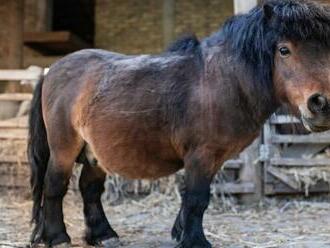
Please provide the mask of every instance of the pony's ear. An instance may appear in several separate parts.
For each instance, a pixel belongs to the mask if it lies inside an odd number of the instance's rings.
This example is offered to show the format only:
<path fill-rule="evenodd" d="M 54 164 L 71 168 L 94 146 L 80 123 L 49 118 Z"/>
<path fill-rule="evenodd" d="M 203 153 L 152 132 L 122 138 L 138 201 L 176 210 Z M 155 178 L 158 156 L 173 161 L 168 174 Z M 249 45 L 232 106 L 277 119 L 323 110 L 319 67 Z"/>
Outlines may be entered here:
<path fill-rule="evenodd" d="M 265 3 L 263 6 L 263 10 L 264 16 L 267 18 L 265 19 L 271 20 L 273 16 L 273 6 L 269 3 Z"/>

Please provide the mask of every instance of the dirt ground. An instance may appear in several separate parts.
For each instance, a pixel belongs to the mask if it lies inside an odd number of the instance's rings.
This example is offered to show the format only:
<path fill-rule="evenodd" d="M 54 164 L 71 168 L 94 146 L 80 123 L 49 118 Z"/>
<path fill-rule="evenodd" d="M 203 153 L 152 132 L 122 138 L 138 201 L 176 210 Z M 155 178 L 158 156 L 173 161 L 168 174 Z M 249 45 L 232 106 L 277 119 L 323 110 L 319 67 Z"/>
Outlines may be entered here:
<path fill-rule="evenodd" d="M 285 201 L 278 201 L 267 199 L 263 205 L 256 208 L 244 208 L 234 205 L 220 205 L 218 200 L 214 200 L 206 214 L 204 223 L 206 236 L 212 242 L 214 247 L 243 248 L 270 248 L 275 247 L 296 248 L 319 248 L 330 247 L 330 203 L 322 201 L 303 201 L 299 200 Z M 127 200 L 116 206 L 106 206 L 106 212 L 114 228 L 121 237 L 121 247 L 138 248 L 154 248 L 158 247 L 165 248 L 174 247 L 175 243 L 170 238 L 170 231 L 179 207 L 179 201 L 173 196 L 168 196 L 155 193 L 145 198 L 138 200 Z M 0 195 L 0 247 L 6 248 L 15 247 L 26 247 L 31 229 L 29 222 L 31 202 L 15 192 L 5 192 Z M 79 196 L 70 194 L 65 200 L 65 214 L 68 231 L 73 240 L 73 247 L 85 247 L 82 240 L 84 226 L 82 212 L 81 200 Z"/>

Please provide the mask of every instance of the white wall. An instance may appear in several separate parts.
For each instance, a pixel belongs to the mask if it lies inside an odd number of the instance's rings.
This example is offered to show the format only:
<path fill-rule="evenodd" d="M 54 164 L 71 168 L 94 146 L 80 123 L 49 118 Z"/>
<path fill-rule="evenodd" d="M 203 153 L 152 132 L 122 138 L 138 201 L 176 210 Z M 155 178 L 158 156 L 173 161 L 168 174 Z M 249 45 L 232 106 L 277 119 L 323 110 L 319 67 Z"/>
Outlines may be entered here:
<path fill-rule="evenodd" d="M 248 12 L 251 9 L 257 5 L 257 0 L 234 0 L 234 8 L 235 14 L 239 14 Z"/>

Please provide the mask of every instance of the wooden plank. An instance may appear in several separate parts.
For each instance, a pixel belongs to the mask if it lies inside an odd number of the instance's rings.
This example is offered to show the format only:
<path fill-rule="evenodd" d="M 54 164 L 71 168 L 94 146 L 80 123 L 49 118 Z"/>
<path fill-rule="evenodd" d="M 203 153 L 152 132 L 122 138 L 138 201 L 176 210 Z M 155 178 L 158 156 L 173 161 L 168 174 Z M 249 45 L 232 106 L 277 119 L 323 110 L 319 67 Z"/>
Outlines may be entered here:
<path fill-rule="evenodd" d="M 244 194 L 253 193 L 255 190 L 255 186 L 252 182 L 238 183 L 229 182 L 227 183 L 215 185 L 216 192 L 220 193 L 222 192 L 230 194 Z"/>
<path fill-rule="evenodd" d="M 68 31 L 54 31 L 52 32 L 28 32 L 24 33 L 24 44 L 32 48 L 33 49 L 38 51 L 45 55 L 61 55 L 73 52 L 78 50 L 93 47 L 84 41 L 74 34 Z"/>
<path fill-rule="evenodd" d="M 28 130 L 24 129 L 19 129 L 11 130 L 10 132 L 7 130 L 0 129 L 0 139 L 7 139 L 18 140 L 22 140 L 27 139 L 28 135 Z"/>
<path fill-rule="evenodd" d="M 227 170 L 225 169 L 240 169 L 242 164 L 243 164 L 243 161 L 240 159 L 231 159 L 233 160 L 228 160 L 224 163 L 223 168 L 223 169 Z"/>
<path fill-rule="evenodd" d="M 306 166 L 306 167 L 325 166 L 330 166 L 330 158 L 313 158 L 309 159 L 297 158 L 272 158 L 270 161 L 271 165 L 280 166 L 298 166 L 302 167 Z"/>
<path fill-rule="evenodd" d="M 244 161 L 242 167 L 239 172 L 239 178 L 240 182 L 245 183 L 253 183 L 254 187 L 254 191 L 253 194 L 245 195 L 241 196 L 241 201 L 247 204 L 252 204 L 262 199 L 262 169 L 261 164 L 258 159 L 259 155 L 259 150 L 261 140 L 259 136 L 257 139 L 240 154 L 240 158 Z"/>
<path fill-rule="evenodd" d="M 301 121 L 297 118 L 293 116 L 285 115 L 272 115 L 270 119 L 269 118 L 270 124 L 286 124 L 297 123 L 301 123 Z"/>
<path fill-rule="evenodd" d="M 279 134 L 273 135 L 271 137 L 271 142 L 274 143 L 316 143 L 314 144 L 321 143 L 330 143 L 330 134 L 329 132 L 325 132 L 323 133 L 316 133 L 305 135 L 277 135 Z"/>
<path fill-rule="evenodd" d="M 300 189 L 300 187 L 299 183 L 296 182 L 290 177 L 278 170 L 278 169 L 271 166 L 270 166 L 266 168 L 267 172 L 271 174 L 275 177 L 279 179 L 279 180 L 287 185 L 293 189 L 298 190 Z"/>
<path fill-rule="evenodd" d="M 23 116 L 21 117 L 9 119 L 2 121 L 0 121 L 0 128 L 28 128 L 28 118 L 27 116 Z"/>
<path fill-rule="evenodd" d="M 0 101 L 28 101 L 32 100 L 33 95 L 29 93 L 2 93 L 4 94 L 0 94 Z"/>
<path fill-rule="evenodd" d="M 251 9 L 257 5 L 258 1 L 259 0 L 234 0 L 234 10 L 235 14 L 241 14 L 246 13 Z"/>
<path fill-rule="evenodd" d="M 39 71 L 27 70 L 0 70 L 0 81 L 13 81 L 32 80 L 37 80 L 40 78 L 41 74 Z"/>
<path fill-rule="evenodd" d="M 0 163 L 5 163 L 16 164 L 14 163 L 21 164 L 27 164 L 28 162 L 27 158 L 25 157 L 11 156 L 7 155 L 5 156 L 1 156 L 0 159 Z"/>
<path fill-rule="evenodd" d="M 297 190 L 290 187 L 282 183 L 278 182 L 277 184 L 266 184 L 264 190 L 265 195 L 270 195 L 289 194 L 304 194 L 306 193 L 304 188 Z M 328 193 L 329 191 L 329 184 L 325 182 L 320 182 L 315 185 L 311 186 L 310 187 L 308 191 L 310 193 Z"/>

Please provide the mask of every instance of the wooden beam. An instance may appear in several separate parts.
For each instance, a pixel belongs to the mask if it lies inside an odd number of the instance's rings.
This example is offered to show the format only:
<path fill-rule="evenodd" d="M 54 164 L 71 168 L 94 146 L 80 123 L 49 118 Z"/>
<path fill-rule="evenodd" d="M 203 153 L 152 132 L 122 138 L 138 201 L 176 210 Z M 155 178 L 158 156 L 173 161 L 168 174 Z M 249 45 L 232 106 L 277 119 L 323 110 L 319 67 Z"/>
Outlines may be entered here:
<path fill-rule="evenodd" d="M 84 41 L 74 34 L 68 31 L 54 31 L 52 32 L 28 32 L 24 33 L 24 44 L 46 55 L 60 55 L 68 53 L 87 48 L 91 48 L 91 45 Z"/>
<path fill-rule="evenodd" d="M 35 31 L 50 31 L 52 27 L 53 9 L 53 0 L 44 0 L 42 1 L 37 1 L 36 5 L 37 9 L 38 18 L 34 32 Z"/>
<path fill-rule="evenodd" d="M 297 118 L 293 116 L 285 115 L 272 115 L 270 119 L 270 123 L 273 124 L 286 124 L 297 123 L 301 123 L 301 121 Z"/>
<path fill-rule="evenodd" d="M 330 166 L 330 158 L 314 158 L 309 159 L 293 158 L 272 158 L 270 161 L 271 165 L 280 166 L 293 166 L 306 167 L 325 166 Z"/>
<path fill-rule="evenodd" d="M 243 203 L 248 204 L 253 204 L 261 200 L 263 194 L 262 185 L 262 166 L 258 159 L 259 153 L 259 149 L 261 140 L 259 136 L 256 140 L 239 155 L 243 162 L 242 166 L 239 172 L 239 178 L 240 182 L 245 183 L 253 183 L 254 187 L 254 191 L 249 193 L 252 193 L 248 195 L 243 195 L 240 199 Z"/>
<path fill-rule="evenodd" d="M 42 73 L 42 69 L 41 71 L 34 70 L 36 71 L 28 70 L 0 70 L 0 81 L 13 81 L 32 80 L 38 80 L 40 77 Z"/>
<path fill-rule="evenodd" d="M 233 160 L 228 160 L 224 163 L 223 168 L 224 170 L 231 169 L 240 169 L 243 163 L 244 162 L 240 159 L 231 159 Z"/>
<path fill-rule="evenodd" d="M 0 159 L 0 163 L 24 163 L 24 164 L 28 163 L 28 161 L 27 157 L 19 157 L 15 155 L 16 156 L 10 155 L 5 155 L 7 156 L 2 155 Z"/>
<path fill-rule="evenodd" d="M 270 166 L 268 167 L 267 167 L 266 171 L 275 177 L 279 179 L 279 180 L 287 185 L 293 189 L 298 190 L 300 189 L 300 184 L 297 182 L 293 180 L 294 179 L 285 174 L 280 171 L 278 170 L 280 169 Z"/>
<path fill-rule="evenodd" d="M 248 12 L 251 9 L 257 5 L 258 1 L 259 0 L 234 0 L 234 10 L 235 14 L 240 14 Z"/>
<path fill-rule="evenodd" d="M 8 130 L 0 130 L 0 139 L 4 139 L 19 140 L 26 140 L 28 136 L 28 130 L 24 129 L 14 129 L 16 130 L 11 130 L 9 133 Z"/>
<path fill-rule="evenodd" d="M 236 194 L 245 194 L 254 193 L 255 189 L 255 185 L 253 183 L 249 182 L 244 182 L 246 183 L 227 183 L 215 185 L 216 192 L 219 193 Z"/>
<path fill-rule="evenodd" d="M 27 129 L 28 127 L 28 118 L 27 116 L 23 116 L 21 117 L 8 119 L 6 120 L 0 121 L 0 128 L 5 129 L 19 128 L 23 128 Z"/>
<path fill-rule="evenodd" d="M 283 183 L 279 182 L 272 184 L 266 184 L 265 187 L 265 195 L 270 195 L 289 194 L 293 194 L 298 195 L 296 194 L 306 193 L 306 192 L 303 186 L 302 189 L 297 190 L 290 187 Z M 311 185 L 308 190 L 309 193 L 329 193 L 329 184 L 325 182 L 320 182 L 315 185 Z"/>
<path fill-rule="evenodd" d="M 313 143 L 317 144 L 324 143 L 330 143 L 330 132 L 326 132 L 322 133 L 314 133 L 306 135 L 272 135 L 271 138 L 271 142 L 274 143 Z"/>
<path fill-rule="evenodd" d="M 27 101 L 32 100 L 32 94 L 28 93 L 2 93 L 4 94 L 0 94 L 0 101 Z"/>
<path fill-rule="evenodd" d="M 9 22 L 10 32 L 8 32 L 10 42 L 7 45 L 8 53 L 8 57 L 6 58 L 7 64 L 7 68 L 17 69 L 22 67 L 23 59 L 23 41 L 24 19 L 24 0 L 10 0 L 5 3 L 8 7 L 8 11 L 7 15 Z"/>

